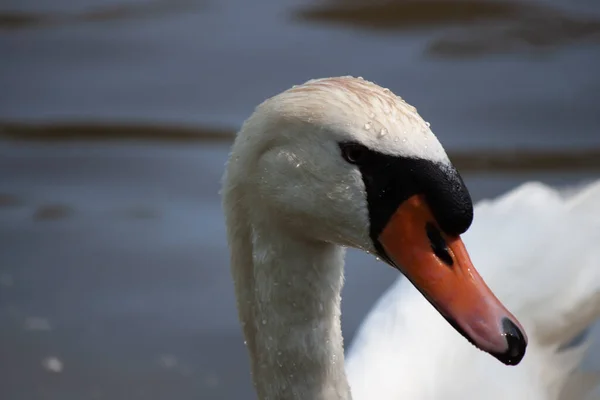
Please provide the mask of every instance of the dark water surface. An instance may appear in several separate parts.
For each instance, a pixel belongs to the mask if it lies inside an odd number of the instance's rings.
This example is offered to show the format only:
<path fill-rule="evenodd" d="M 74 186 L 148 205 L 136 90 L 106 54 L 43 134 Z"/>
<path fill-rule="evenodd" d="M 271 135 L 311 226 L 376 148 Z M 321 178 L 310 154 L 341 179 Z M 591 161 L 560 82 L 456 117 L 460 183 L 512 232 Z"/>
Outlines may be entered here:
<path fill-rule="evenodd" d="M 575 147 L 600 146 L 598 100 L 600 89 L 600 54 L 597 37 L 600 9 L 592 0 L 521 2 L 465 2 L 501 5 L 465 8 L 464 1 L 424 1 L 432 7 L 414 7 L 415 1 L 397 1 L 401 10 L 365 11 L 341 8 L 350 17 L 317 17 L 322 10 L 339 10 L 339 2 L 311 2 L 299 0 L 260 0 L 247 7 L 245 0 L 179 0 L 173 3 L 156 0 L 89 0 L 74 3 L 44 0 L 11 0 L 0 6 L 7 21 L 0 33 L 0 121 L 37 122 L 72 121 L 168 124 L 236 128 L 262 99 L 310 78 L 337 75 L 363 76 L 386 86 L 413 103 L 450 148 L 497 147 Z M 432 45 L 458 37 L 479 42 L 491 35 L 488 51 L 471 54 L 429 55 Z M 469 22 L 448 11 L 447 3 L 457 4 Z M 373 20 L 386 18 L 381 29 L 372 29 Z M 508 34 L 510 44 L 495 44 Z M 46 22 L 14 22 L 14 20 L 42 20 Z M 525 25 L 532 32 L 519 33 Z"/>

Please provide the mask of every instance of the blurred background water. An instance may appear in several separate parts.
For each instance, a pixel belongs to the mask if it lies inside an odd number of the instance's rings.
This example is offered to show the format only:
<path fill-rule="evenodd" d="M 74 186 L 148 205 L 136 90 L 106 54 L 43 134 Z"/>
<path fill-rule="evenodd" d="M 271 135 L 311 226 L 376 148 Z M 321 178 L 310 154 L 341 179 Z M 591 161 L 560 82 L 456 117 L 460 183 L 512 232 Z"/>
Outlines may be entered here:
<path fill-rule="evenodd" d="M 513 1 L 471 0 L 392 0 L 382 3 L 368 1 L 236 0 L 4 0 L 0 5 L 0 398 L 11 400 L 48 399 L 253 399 L 247 357 L 237 322 L 218 189 L 232 135 L 257 104 L 280 91 L 311 78 L 340 75 L 362 76 L 388 87 L 419 108 L 462 171 L 475 200 L 495 196 L 529 179 L 567 187 L 600 175 L 600 5 L 594 0 Z M 362 253 L 349 253 L 343 309 L 343 330 L 348 343 L 367 311 L 398 274 Z M 585 366 L 600 369 L 600 347 L 596 344 Z"/>

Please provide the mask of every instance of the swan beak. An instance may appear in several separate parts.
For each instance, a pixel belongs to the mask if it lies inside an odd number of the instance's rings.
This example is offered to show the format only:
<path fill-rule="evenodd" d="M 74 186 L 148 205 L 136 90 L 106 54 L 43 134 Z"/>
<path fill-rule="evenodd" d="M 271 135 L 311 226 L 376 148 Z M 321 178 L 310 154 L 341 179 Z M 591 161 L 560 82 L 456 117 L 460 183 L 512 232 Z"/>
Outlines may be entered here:
<path fill-rule="evenodd" d="M 525 355 L 527 340 L 524 330 L 515 317 L 505 308 L 488 287 L 473 265 L 463 242 L 459 236 L 448 236 L 440 230 L 430 209 L 423 196 L 415 195 L 404 201 L 391 217 L 379 236 L 379 241 L 389 259 L 448 321 L 460 333 L 478 348 L 491 354 L 506 365 L 517 365 Z"/>

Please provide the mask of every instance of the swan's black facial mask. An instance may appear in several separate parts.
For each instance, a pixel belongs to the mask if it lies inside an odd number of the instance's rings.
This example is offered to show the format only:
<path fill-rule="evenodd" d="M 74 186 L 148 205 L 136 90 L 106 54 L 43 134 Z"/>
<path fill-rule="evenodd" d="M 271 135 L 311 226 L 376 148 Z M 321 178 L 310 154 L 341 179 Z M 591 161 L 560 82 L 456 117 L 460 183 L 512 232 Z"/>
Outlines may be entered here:
<path fill-rule="evenodd" d="M 357 166 L 361 173 L 366 191 L 370 224 L 370 236 L 373 244 L 382 259 L 401 271 L 430 302 L 461 334 L 477 347 L 493 355 L 505 364 L 513 365 L 518 364 L 524 355 L 527 341 L 517 320 L 497 299 L 474 268 L 464 245 L 459 235 L 468 229 L 473 219 L 473 208 L 470 195 L 461 177 L 454 167 L 416 158 L 392 156 L 376 152 L 358 144 L 344 143 L 339 145 L 345 160 Z"/>
<path fill-rule="evenodd" d="M 339 145 L 342 150 L 342 155 L 348 162 L 357 165 L 362 175 L 367 195 L 370 223 L 370 236 L 381 256 L 385 258 L 377 239 L 393 214 L 403 202 L 416 195 L 422 195 L 430 208 L 440 229 L 448 235 L 458 235 L 464 233 L 472 223 L 473 217 L 473 207 L 470 195 L 459 173 L 450 165 L 444 165 L 423 159 L 395 156 L 379 153 L 369 149 L 362 145 L 353 143 L 343 143 Z"/>

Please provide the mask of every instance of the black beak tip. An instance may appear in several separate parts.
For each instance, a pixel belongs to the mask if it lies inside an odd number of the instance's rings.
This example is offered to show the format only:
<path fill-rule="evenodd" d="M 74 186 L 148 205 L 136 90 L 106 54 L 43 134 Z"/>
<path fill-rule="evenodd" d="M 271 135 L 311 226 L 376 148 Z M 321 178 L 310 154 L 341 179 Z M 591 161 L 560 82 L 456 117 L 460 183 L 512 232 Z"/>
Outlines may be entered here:
<path fill-rule="evenodd" d="M 508 345 L 507 350 L 503 353 L 493 354 L 498 360 L 507 365 L 515 366 L 519 364 L 525 355 L 527 344 L 527 340 L 519 328 L 508 318 L 504 318 L 502 321 L 502 325 L 505 337 Z"/>

